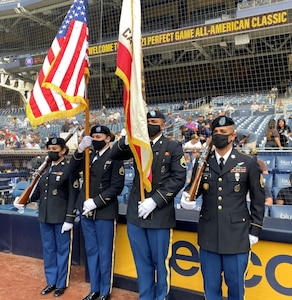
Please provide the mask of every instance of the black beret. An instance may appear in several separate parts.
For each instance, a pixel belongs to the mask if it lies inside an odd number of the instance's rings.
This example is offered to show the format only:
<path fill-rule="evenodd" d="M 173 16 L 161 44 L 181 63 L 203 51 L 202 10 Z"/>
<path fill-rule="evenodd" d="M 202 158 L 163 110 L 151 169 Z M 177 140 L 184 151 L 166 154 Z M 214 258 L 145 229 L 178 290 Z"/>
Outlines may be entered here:
<path fill-rule="evenodd" d="M 66 145 L 65 140 L 63 138 L 57 137 L 52 137 L 54 138 L 50 138 L 46 144 L 46 148 L 47 147 L 50 145 L 60 145 L 63 149 Z"/>
<path fill-rule="evenodd" d="M 220 116 L 215 119 L 214 119 L 212 123 L 211 128 L 212 132 L 216 127 L 221 127 L 234 125 L 234 121 L 230 118 L 225 116 Z"/>
<path fill-rule="evenodd" d="M 90 135 L 91 136 L 95 133 L 102 133 L 106 135 L 111 137 L 111 140 L 109 141 L 113 142 L 115 139 L 115 134 L 112 132 L 110 130 L 107 126 L 100 125 L 96 125 L 91 128 Z"/>
<path fill-rule="evenodd" d="M 91 129 L 90 134 L 91 137 L 94 133 L 102 133 L 106 135 L 111 136 L 111 133 L 109 128 L 105 126 L 101 125 L 95 125 L 97 126 L 93 126 Z"/>
<path fill-rule="evenodd" d="M 157 110 L 152 110 L 148 112 L 147 115 L 147 119 L 152 118 L 159 118 L 165 120 L 165 117 L 163 113 Z"/>

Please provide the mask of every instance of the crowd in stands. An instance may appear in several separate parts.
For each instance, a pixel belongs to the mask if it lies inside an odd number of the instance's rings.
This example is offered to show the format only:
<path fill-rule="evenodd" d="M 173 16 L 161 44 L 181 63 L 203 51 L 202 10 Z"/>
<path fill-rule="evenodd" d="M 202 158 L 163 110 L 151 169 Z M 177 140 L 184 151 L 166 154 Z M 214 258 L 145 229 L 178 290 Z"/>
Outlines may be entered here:
<path fill-rule="evenodd" d="M 261 131 L 262 137 L 257 133 L 258 138 L 256 146 L 260 145 L 260 139 L 264 139 L 265 147 L 286 148 L 290 146 L 291 132 L 288 121 L 291 117 L 283 114 L 279 115 L 274 108 L 272 114 L 265 100 L 267 96 L 256 94 L 249 96 L 241 95 L 240 99 L 236 97 L 225 97 L 224 101 L 219 97 L 215 97 L 210 104 L 202 108 L 195 110 L 191 108 L 191 103 L 184 101 L 182 105 L 169 106 L 173 109 L 169 112 L 166 104 L 155 107 L 165 113 L 166 117 L 166 127 L 165 134 L 170 138 L 178 140 L 183 143 L 190 141 L 193 134 L 197 134 L 202 145 L 204 145 L 207 137 L 210 136 L 210 125 L 212 121 L 217 115 L 224 114 L 235 119 L 235 123 L 238 117 L 247 110 L 250 117 L 266 116 L 265 133 Z M 80 137 L 84 129 L 84 125 L 85 121 L 82 113 L 70 119 L 47 122 L 38 127 L 37 129 L 29 131 L 30 125 L 28 119 L 25 117 L 24 110 L 19 110 L 15 115 L 7 113 L 0 112 L 0 141 L 0 149 L 11 149 L 30 150 L 43 149 L 48 138 L 55 135 L 59 136 L 61 132 L 69 132 L 78 125 L 78 137 Z M 122 108 L 107 108 L 103 105 L 100 110 L 92 111 L 89 118 L 90 125 L 100 124 L 108 126 L 118 137 L 121 130 L 124 126 L 124 116 Z M 274 86 L 268 94 L 274 95 L 272 103 L 280 109 L 283 105 Z M 236 124 L 242 129 L 249 129 L 247 123 L 244 128 L 240 121 Z M 268 123 L 269 119 L 274 119 L 277 123 L 272 120 Z M 251 118 L 252 122 L 258 118 Z M 239 105 L 239 99 L 243 104 Z M 249 107 L 247 103 L 251 103 Z M 273 124 L 273 128 L 269 126 Z"/>
<path fill-rule="evenodd" d="M 237 113 L 240 107 L 229 104 L 218 107 L 211 104 L 199 110 L 190 109 L 190 105 L 186 100 L 183 104 L 183 109 L 174 110 L 170 112 L 166 113 L 166 106 L 158 106 L 154 109 L 159 109 L 165 113 L 166 119 L 166 125 L 165 134 L 168 138 L 178 140 L 182 145 L 187 163 L 191 167 L 194 160 L 199 157 L 201 152 L 205 148 L 206 139 L 211 135 L 210 126 L 214 118 L 219 115 L 234 115 L 237 131 L 237 139 L 234 146 L 241 148 L 245 151 L 251 151 L 260 146 L 257 133 L 242 122 Z M 34 150 L 45 149 L 45 144 L 49 137 L 59 136 L 61 133 L 73 131 L 78 126 L 77 133 L 79 143 L 84 135 L 84 114 L 80 114 L 70 119 L 61 120 L 45 123 L 35 129 L 31 128 L 23 110 L 13 116 L 5 114 L 5 121 L 0 129 L 0 150 Z M 266 149 L 271 150 L 281 149 L 288 150 L 291 144 L 291 130 L 288 124 L 290 120 L 289 116 L 274 114 L 265 114 L 266 123 L 264 135 Z M 124 126 L 124 116 L 121 108 L 109 109 L 104 106 L 99 110 L 90 112 L 90 126 L 97 124 L 107 125 L 115 134 L 118 139 L 120 135 L 120 132 Z M 249 101 L 253 100 L 249 108 L 249 120 L 254 120 L 260 116 L 265 110 L 260 107 L 267 104 L 262 101 L 259 106 L 256 97 L 251 97 Z M 267 205 L 276 204 L 292 204 L 291 200 L 281 199 L 270 190 L 270 194 L 267 189 Z M 276 106 L 283 108 L 283 105 L 278 97 L 277 92 L 273 90 L 273 100 Z M 281 198 L 288 194 L 292 199 L 292 193 L 282 192 L 278 192 Z"/>

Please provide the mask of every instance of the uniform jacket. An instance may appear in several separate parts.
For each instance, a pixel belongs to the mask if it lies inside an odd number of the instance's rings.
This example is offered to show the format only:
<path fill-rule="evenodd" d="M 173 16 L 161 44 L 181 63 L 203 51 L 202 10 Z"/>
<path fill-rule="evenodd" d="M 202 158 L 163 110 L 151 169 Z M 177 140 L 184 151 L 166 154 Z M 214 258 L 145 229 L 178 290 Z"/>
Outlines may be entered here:
<path fill-rule="evenodd" d="M 111 149 L 109 148 L 96 160 L 90 165 L 90 181 L 89 186 L 90 188 L 89 197 L 92 198 L 97 206 L 95 219 L 115 219 L 118 215 L 118 203 L 117 196 L 122 192 L 124 184 L 124 165 L 122 161 L 112 160 L 110 157 Z M 84 153 L 79 153 L 76 151 L 72 157 L 70 162 L 71 172 L 75 174 L 84 170 L 84 165 L 85 159 Z M 82 214 L 83 210 L 83 203 L 85 200 L 85 185 L 84 183 L 77 198 L 76 207 Z M 93 151 L 90 155 L 90 161 L 92 162 L 95 155 Z"/>
<path fill-rule="evenodd" d="M 32 202 L 33 201 L 39 200 L 39 221 L 47 223 L 56 224 L 65 222 L 73 223 L 75 216 L 75 203 L 79 190 L 79 182 L 72 177 L 69 169 L 69 165 L 63 159 L 59 164 L 52 167 L 51 169 L 49 165 L 44 174 L 40 178 L 35 190 L 31 197 Z"/>
<path fill-rule="evenodd" d="M 198 228 L 198 240 L 199 244 L 203 249 L 221 254 L 234 254 L 248 252 L 250 248 L 249 241 L 249 233 L 258 237 L 262 228 L 265 205 L 264 185 L 260 169 L 255 158 L 239 152 L 235 149 L 233 149 L 222 170 L 220 168 L 218 164 L 214 153 L 209 157 L 200 185 L 199 191 L 202 195 L 203 199 Z M 251 213 L 249 213 L 246 202 L 246 195 L 249 189 L 250 193 L 251 205 L 250 204 Z"/>
<path fill-rule="evenodd" d="M 127 213 L 127 220 L 138 226 L 146 228 L 171 228 L 175 226 L 175 219 L 174 198 L 179 191 L 183 188 L 186 178 L 186 166 L 183 151 L 180 143 L 170 140 L 163 136 L 153 145 L 152 182 L 152 191 L 148 194 L 145 190 L 145 198 L 152 197 L 157 206 L 147 219 L 139 218 L 138 215 L 138 202 L 141 201 L 140 192 L 140 177 L 135 163 L 135 176 L 129 199 Z M 128 159 L 133 156 L 128 145 L 123 144 L 124 139 L 121 139 L 114 145 L 112 154 L 114 158 L 124 159 Z"/>

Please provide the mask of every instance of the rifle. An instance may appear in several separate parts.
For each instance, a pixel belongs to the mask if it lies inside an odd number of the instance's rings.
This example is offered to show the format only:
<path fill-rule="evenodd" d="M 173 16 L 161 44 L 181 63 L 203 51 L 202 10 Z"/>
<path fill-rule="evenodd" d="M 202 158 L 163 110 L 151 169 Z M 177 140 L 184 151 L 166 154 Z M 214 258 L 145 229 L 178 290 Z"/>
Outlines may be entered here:
<path fill-rule="evenodd" d="M 41 165 L 35 172 L 33 176 L 33 178 L 30 184 L 24 191 L 19 198 L 17 202 L 19 204 L 23 204 L 25 205 L 30 197 L 30 196 L 34 190 L 40 178 L 47 168 L 51 161 L 50 161 L 48 156 L 46 156 L 44 161 Z M 72 132 L 68 133 L 67 137 L 65 139 L 65 143 L 67 143 L 75 133 L 77 131 L 78 127 L 76 127 Z"/>
<path fill-rule="evenodd" d="M 198 165 L 196 171 L 196 175 L 195 173 L 194 179 L 189 190 L 189 194 L 190 196 L 189 200 L 192 201 L 194 201 L 198 193 L 198 191 L 203 173 L 205 169 L 207 164 L 207 160 L 211 152 L 212 146 L 212 138 L 209 138 L 206 142 L 206 146 L 198 161 Z"/>

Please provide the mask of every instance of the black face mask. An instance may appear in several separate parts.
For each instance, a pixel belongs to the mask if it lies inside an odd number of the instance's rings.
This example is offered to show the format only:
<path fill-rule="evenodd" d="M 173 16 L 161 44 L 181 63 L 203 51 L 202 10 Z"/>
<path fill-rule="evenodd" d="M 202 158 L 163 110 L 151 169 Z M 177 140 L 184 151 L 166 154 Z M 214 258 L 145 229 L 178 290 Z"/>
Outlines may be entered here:
<path fill-rule="evenodd" d="M 215 134 L 217 135 L 212 135 L 212 142 L 215 147 L 219 149 L 224 148 L 229 144 L 233 141 L 230 141 L 229 143 L 228 138 L 231 134 L 226 134 L 228 135 L 222 134 Z"/>
<path fill-rule="evenodd" d="M 58 161 L 60 159 L 59 152 L 55 151 L 49 151 L 48 154 L 49 159 L 52 161 Z"/>
<path fill-rule="evenodd" d="M 160 125 L 156 125 L 148 124 L 148 133 L 150 138 L 156 136 L 159 132 L 160 134 L 161 128 L 160 130 Z"/>
<path fill-rule="evenodd" d="M 105 147 L 106 146 L 106 142 L 104 140 L 100 141 L 92 140 L 92 144 L 95 151 L 99 151 Z"/>

